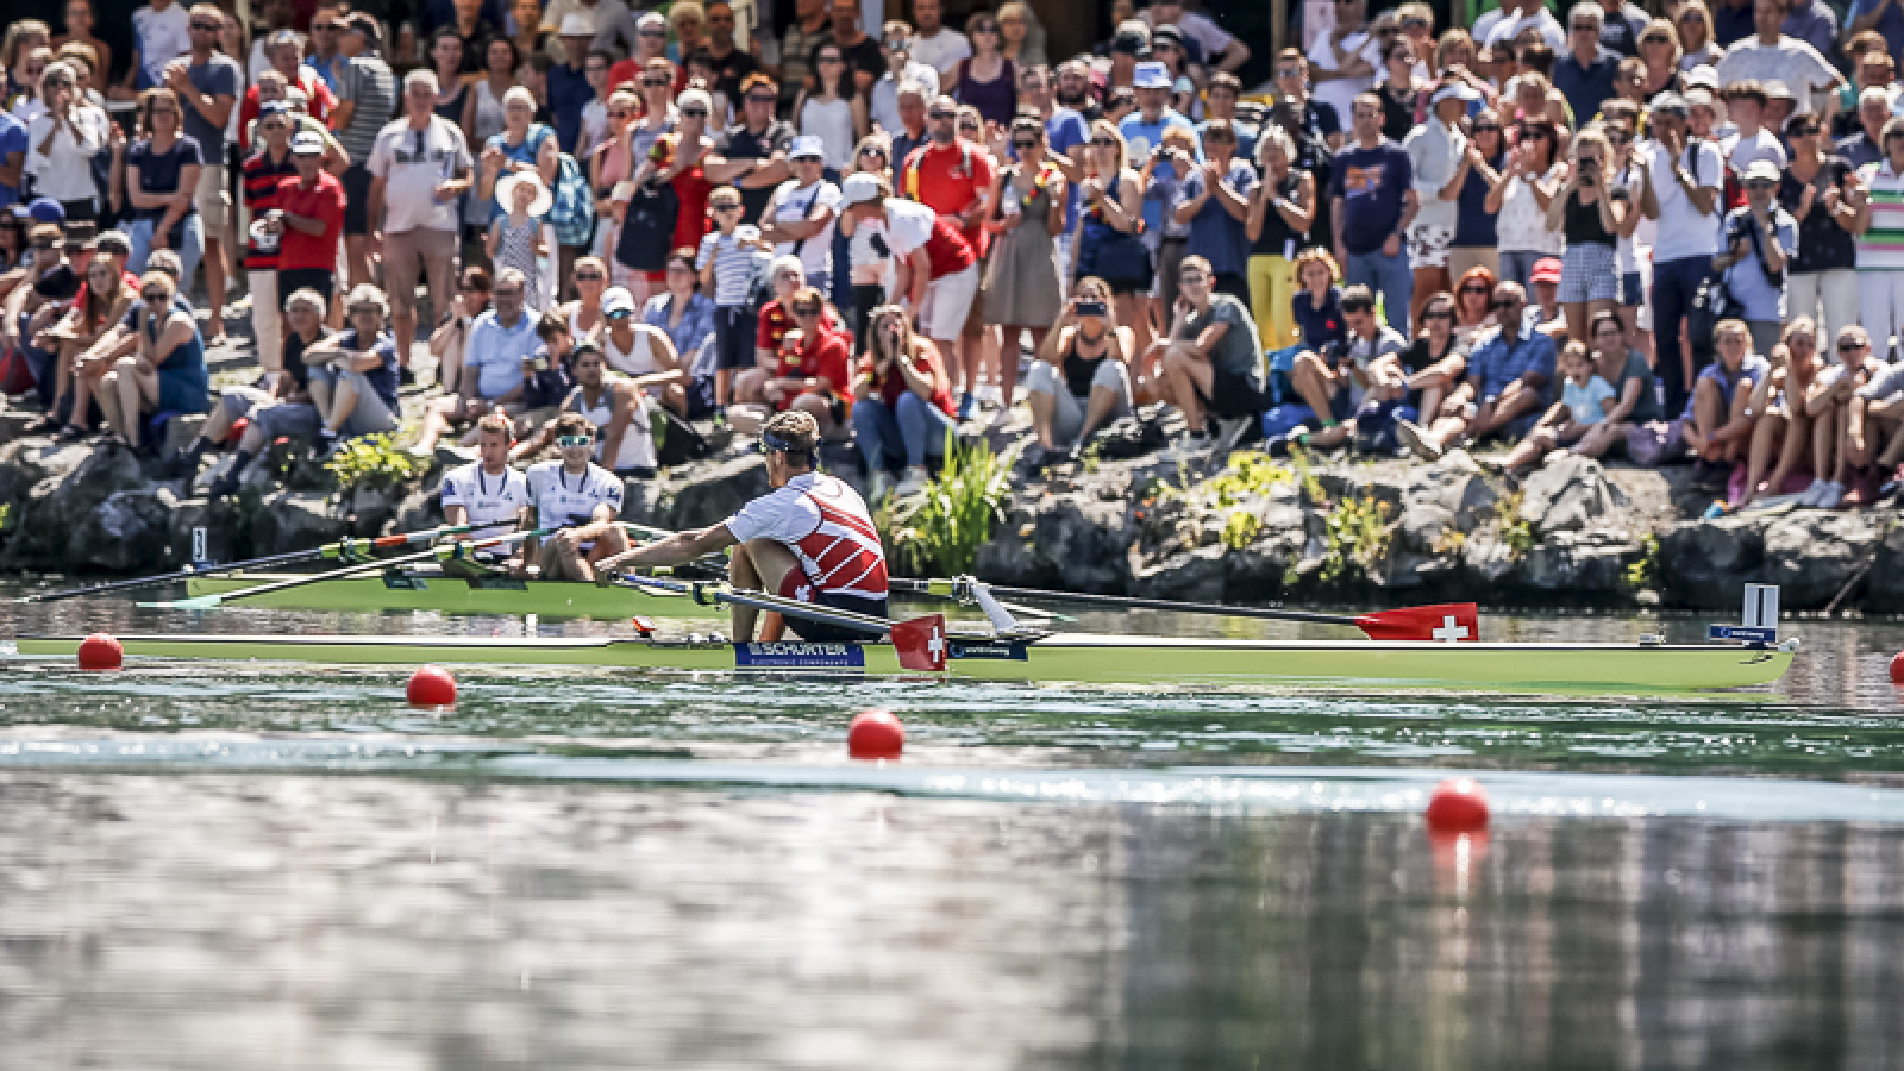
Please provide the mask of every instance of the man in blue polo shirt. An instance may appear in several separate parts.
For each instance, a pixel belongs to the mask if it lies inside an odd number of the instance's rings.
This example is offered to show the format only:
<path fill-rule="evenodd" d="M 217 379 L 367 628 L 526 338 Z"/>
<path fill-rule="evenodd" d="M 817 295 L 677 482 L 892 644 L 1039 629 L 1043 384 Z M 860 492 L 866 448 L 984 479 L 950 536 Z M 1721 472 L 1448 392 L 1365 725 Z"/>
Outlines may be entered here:
<path fill-rule="evenodd" d="M 1505 280 L 1495 287 L 1491 307 L 1498 323 L 1515 326 L 1518 330 L 1499 329 L 1479 345 L 1469 359 L 1467 379 L 1450 393 L 1430 426 L 1425 428 L 1407 421 L 1397 421 L 1397 438 L 1419 457 L 1433 462 L 1455 444 L 1495 437 L 1510 440 L 1524 437 L 1550 403 L 1557 361 L 1555 342 L 1527 321 L 1525 290 L 1517 283 Z"/>

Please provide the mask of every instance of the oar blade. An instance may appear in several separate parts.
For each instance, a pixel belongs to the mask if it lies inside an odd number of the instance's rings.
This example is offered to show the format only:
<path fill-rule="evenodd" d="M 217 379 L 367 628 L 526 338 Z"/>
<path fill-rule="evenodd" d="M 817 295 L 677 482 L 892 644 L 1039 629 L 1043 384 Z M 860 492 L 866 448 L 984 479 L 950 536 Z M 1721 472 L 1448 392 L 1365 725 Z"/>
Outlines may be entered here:
<path fill-rule="evenodd" d="M 1400 608 L 1361 615 L 1356 618 L 1356 623 L 1372 640 L 1446 642 L 1478 642 L 1478 605 L 1471 602 Z"/>
<path fill-rule="evenodd" d="M 162 609 L 202 610 L 215 609 L 222 604 L 223 596 L 218 594 L 207 594 L 184 599 L 150 602 L 140 602 L 136 604 L 139 608 Z"/>
<path fill-rule="evenodd" d="M 943 672 L 946 668 L 947 645 L 943 614 L 930 614 L 892 625 L 890 635 L 902 668 L 913 672 Z"/>

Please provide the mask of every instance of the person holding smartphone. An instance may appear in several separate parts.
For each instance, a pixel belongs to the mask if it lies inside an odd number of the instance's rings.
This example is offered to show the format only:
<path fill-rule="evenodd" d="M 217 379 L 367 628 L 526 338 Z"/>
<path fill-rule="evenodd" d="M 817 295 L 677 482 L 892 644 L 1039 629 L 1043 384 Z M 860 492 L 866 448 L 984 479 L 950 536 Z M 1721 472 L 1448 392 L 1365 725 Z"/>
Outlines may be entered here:
<path fill-rule="evenodd" d="M 1040 348 L 1028 375 L 1027 387 L 1038 443 L 1026 456 L 1035 469 L 1054 457 L 1075 457 L 1097 431 L 1132 410 L 1133 390 L 1129 365 L 1136 351 L 1133 329 L 1117 325 L 1113 311 L 1111 286 L 1100 278 L 1089 276 L 1081 279 Z"/>
<path fill-rule="evenodd" d="M 871 476 L 868 489 L 871 501 L 884 499 L 890 471 L 902 462 L 905 468 L 897 491 L 902 497 L 922 489 L 927 481 L 926 457 L 943 455 L 948 434 L 957 435 L 950 379 L 936 344 L 915 334 L 904 308 L 889 304 L 876 307 L 868 317 L 867 344 L 853 387 L 852 426 Z"/>

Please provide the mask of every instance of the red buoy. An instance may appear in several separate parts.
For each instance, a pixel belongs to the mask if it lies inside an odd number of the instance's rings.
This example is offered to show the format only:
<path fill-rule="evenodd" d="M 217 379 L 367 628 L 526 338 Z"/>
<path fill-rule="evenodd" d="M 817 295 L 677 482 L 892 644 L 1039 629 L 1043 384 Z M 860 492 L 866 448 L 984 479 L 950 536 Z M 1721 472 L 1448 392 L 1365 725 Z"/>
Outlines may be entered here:
<path fill-rule="evenodd" d="M 1904 685 L 1904 651 L 1900 651 L 1891 661 L 1889 668 L 1891 681 L 1895 684 Z"/>
<path fill-rule="evenodd" d="M 81 641 L 77 653 L 77 664 L 82 671 L 104 671 L 121 669 L 124 653 L 122 645 L 115 637 L 102 633 L 93 633 Z"/>
<path fill-rule="evenodd" d="M 457 691 L 457 685 L 452 675 L 439 666 L 427 665 L 416 670 L 409 679 L 406 691 L 407 699 L 410 705 L 418 707 L 442 707 L 455 705 Z"/>
<path fill-rule="evenodd" d="M 1439 783 L 1433 791 L 1425 813 L 1426 820 L 1432 830 L 1451 832 L 1483 830 L 1489 822 L 1489 806 L 1485 790 L 1471 778 L 1452 778 Z"/>
<path fill-rule="evenodd" d="M 874 708 L 861 711 L 850 722 L 848 734 L 849 754 L 856 759 L 891 759 L 900 757 L 904 743 L 904 729 L 898 718 L 889 710 Z"/>

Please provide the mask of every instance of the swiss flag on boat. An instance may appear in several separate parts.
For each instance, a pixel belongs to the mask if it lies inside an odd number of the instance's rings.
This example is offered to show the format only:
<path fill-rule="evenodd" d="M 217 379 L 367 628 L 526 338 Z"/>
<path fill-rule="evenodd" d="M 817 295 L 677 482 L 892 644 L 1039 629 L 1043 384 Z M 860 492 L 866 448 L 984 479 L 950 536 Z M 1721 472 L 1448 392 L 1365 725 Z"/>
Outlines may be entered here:
<path fill-rule="evenodd" d="M 947 642 L 943 614 L 931 614 L 893 625 L 890 634 L 902 668 L 914 671 L 941 672 L 946 669 Z"/>
<path fill-rule="evenodd" d="M 1370 639 L 1453 643 L 1458 642 L 1478 642 L 1478 608 L 1476 603 L 1456 603 L 1392 609 L 1359 616 L 1355 622 Z"/>

